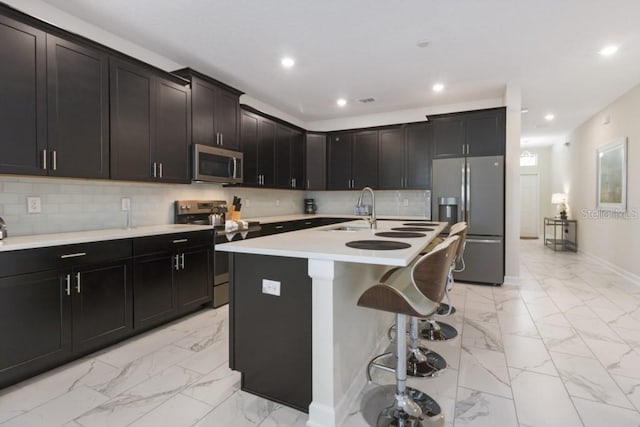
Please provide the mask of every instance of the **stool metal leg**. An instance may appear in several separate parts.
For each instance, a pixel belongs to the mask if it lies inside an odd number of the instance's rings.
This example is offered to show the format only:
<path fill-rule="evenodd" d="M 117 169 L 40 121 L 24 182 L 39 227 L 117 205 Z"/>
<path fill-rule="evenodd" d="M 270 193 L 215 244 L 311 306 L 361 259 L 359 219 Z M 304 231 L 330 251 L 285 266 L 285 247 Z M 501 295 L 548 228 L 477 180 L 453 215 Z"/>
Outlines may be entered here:
<path fill-rule="evenodd" d="M 411 417 L 420 418 L 422 415 L 422 410 L 406 393 L 407 364 L 406 355 L 406 315 L 402 314 L 396 314 L 396 321 L 397 334 L 396 345 L 396 397 L 396 408 L 406 413 Z"/>
<path fill-rule="evenodd" d="M 425 347 L 418 346 L 419 338 L 419 333 L 418 318 L 412 316 L 411 319 L 409 354 L 407 364 L 407 372 L 409 376 L 424 377 L 434 377 L 440 375 L 446 368 L 447 364 L 445 359 L 437 353 L 432 351 Z"/>
<path fill-rule="evenodd" d="M 451 339 L 456 337 L 458 334 L 457 330 L 452 326 L 446 323 L 437 321 L 433 319 L 427 319 L 426 327 L 422 330 L 420 335 L 424 339 L 432 341 L 442 341 Z"/>

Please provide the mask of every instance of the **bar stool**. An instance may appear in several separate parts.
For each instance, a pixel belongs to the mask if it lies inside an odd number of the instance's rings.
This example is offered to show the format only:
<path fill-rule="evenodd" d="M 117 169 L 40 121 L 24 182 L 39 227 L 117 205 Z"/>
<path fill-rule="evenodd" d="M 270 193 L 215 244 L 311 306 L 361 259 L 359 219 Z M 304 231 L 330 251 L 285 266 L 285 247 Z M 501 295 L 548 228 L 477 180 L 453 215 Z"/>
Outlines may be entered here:
<path fill-rule="evenodd" d="M 407 354 L 406 331 L 407 317 L 424 318 L 431 316 L 437 311 L 438 303 L 426 296 L 425 287 L 441 288 L 439 293 L 443 293 L 448 272 L 457 247 L 458 237 L 448 238 L 429 253 L 421 257 L 410 267 L 410 280 L 394 280 L 390 282 L 376 284 L 369 288 L 360 297 L 356 305 L 368 308 L 395 313 L 397 330 L 396 349 L 395 386 L 383 386 L 379 388 L 381 393 L 391 394 L 394 387 L 394 403 L 384 408 L 378 414 L 376 426 L 416 426 L 421 425 L 420 421 L 426 416 L 444 422 L 440 407 L 432 398 L 420 391 L 406 386 L 407 372 Z"/>
<path fill-rule="evenodd" d="M 428 297 L 440 302 L 439 307 L 445 304 L 441 302 L 445 295 L 450 302 L 449 294 L 449 285 L 453 283 L 453 272 L 456 266 L 458 259 L 461 259 L 463 254 L 468 226 L 465 222 L 455 223 L 451 228 L 450 233 L 448 238 L 458 237 L 459 242 L 448 270 L 446 282 L 444 289 L 444 294 L 439 296 L 435 294 L 427 295 Z M 420 336 L 425 339 L 432 341 L 439 341 L 452 339 L 458 335 L 458 331 L 453 326 L 443 322 L 436 321 L 434 317 L 439 314 L 440 310 L 437 310 L 435 314 L 426 319 L 426 327 L 420 332 Z M 450 315 L 453 311 L 453 307 L 449 305 L 447 310 L 444 315 Z"/>

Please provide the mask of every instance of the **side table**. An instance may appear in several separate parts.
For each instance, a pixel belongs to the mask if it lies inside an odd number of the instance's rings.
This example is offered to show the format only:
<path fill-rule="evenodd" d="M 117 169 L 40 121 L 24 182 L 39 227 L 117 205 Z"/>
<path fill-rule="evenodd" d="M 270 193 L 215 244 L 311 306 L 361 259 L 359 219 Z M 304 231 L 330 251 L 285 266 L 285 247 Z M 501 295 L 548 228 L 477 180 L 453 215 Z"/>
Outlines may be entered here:
<path fill-rule="evenodd" d="M 555 251 L 562 251 L 567 250 L 575 252 L 577 251 L 577 220 L 546 217 L 544 219 L 544 242 L 545 246 L 549 247 Z"/>

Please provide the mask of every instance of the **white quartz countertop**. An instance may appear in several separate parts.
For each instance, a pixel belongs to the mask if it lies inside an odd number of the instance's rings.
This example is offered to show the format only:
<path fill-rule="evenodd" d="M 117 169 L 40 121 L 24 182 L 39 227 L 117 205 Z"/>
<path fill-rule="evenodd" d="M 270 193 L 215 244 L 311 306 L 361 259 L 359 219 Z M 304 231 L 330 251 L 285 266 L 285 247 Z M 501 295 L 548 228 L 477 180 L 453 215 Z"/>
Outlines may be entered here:
<path fill-rule="evenodd" d="M 122 239 L 183 232 L 187 232 L 211 229 L 213 228 L 208 225 L 166 224 L 153 226 L 139 227 L 131 229 L 113 229 L 95 230 L 36 235 L 8 237 L 0 242 L 0 252 L 54 246 L 112 240 Z"/>
<path fill-rule="evenodd" d="M 318 218 L 351 218 L 355 220 L 363 217 L 352 214 L 338 214 L 334 215 L 328 214 L 291 214 L 289 215 L 269 216 L 265 217 L 241 218 L 246 221 L 257 221 L 263 224 L 278 222 L 282 222 Z M 382 215 L 376 217 L 379 219 L 396 219 L 417 220 L 430 221 L 424 217 L 420 216 L 394 215 Z"/>
<path fill-rule="evenodd" d="M 301 258 L 330 260 L 357 263 L 397 266 L 407 266 L 417 256 L 424 247 L 444 229 L 447 223 L 442 223 L 437 227 L 430 227 L 434 231 L 424 231 L 425 237 L 414 238 L 380 237 L 374 234 L 378 232 L 389 231 L 393 228 L 402 227 L 406 221 L 378 221 L 378 227 L 375 231 L 370 229 L 364 220 L 353 221 L 245 240 L 232 242 L 216 245 L 218 251 Z M 346 246 L 347 242 L 357 240 L 391 240 L 405 242 L 411 244 L 410 248 L 395 250 L 368 250 L 356 249 Z M 356 231 L 339 231 L 334 229 L 347 226 L 364 227 Z"/>

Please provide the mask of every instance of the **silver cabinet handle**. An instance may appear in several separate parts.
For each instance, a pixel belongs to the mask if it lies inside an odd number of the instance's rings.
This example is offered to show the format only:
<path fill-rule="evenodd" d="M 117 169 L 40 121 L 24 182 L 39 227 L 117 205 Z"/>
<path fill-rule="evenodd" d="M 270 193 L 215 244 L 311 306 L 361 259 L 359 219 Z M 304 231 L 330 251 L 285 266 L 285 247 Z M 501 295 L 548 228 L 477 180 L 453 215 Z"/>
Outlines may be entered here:
<path fill-rule="evenodd" d="M 181 261 L 181 267 L 184 271 L 185 265 L 185 255 L 183 252 L 180 257 Z"/>
<path fill-rule="evenodd" d="M 285 227 L 282 225 L 278 225 L 273 228 L 277 229 L 282 229 Z"/>
<path fill-rule="evenodd" d="M 86 256 L 86 252 L 77 252 L 79 253 L 64 254 L 59 257 L 62 259 L 72 258 Z"/>
<path fill-rule="evenodd" d="M 47 170 L 47 150 L 42 150 L 42 166 L 44 170 Z"/>
<path fill-rule="evenodd" d="M 56 150 L 53 150 L 52 153 L 52 169 L 55 171 L 57 168 L 57 154 Z"/>
<path fill-rule="evenodd" d="M 237 178 L 237 158 L 234 157 L 233 160 L 233 171 L 232 178 Z"/>
<path fill-rule="evenodd" d="M 222 133 L 220 133 L 221 141 L 221 146 L 224 146 L 224 134 Z"/>
<path fill-rule="evenodd" d="M 81 281 L 80 272 L 77 272 L 76 275 L 76 289 L 78 294 L 81 293 Z"/>
<path fill-rule="evenodd" d="M 310 189 L 310 181 L 308 178 L 307 183 L 307 189 Z"/>
<path fill-rule="evenodd" d="M 163 176 L 163 163 L 161 163 L 163 162 L 159 163 L 159 178 L 162 178 Z"/>
<path fill-rule="evenodd" d="M 153 177 L 156 178 L 157 176 L 157 164 L 155 161 L 153 164 Z"/>
<path fill-rule="evenodd" d="M 67 296 L 70 296 L 71 294 L 71 275 L 69 274 L 67 274 L 65 278 L 66 285 L 65 288 L 65 292 Z"/>
<path fill-rule="evenodd" d="M 179 255 L 174 255 L 174 268 L 177 272 L 180 268 L 179 267 Z"/>
<path fill-rule="evenodd" d="M 220 145 L 220 135 L 217 131 L 216 134 L 216 145 Z"/>
<path fill-rule="evenodd" d="M 182 238 L 184 239 L 176 239 L 171 242 L 175 244 L 178 243 L 183 243 L 188 242 L 188 239 L 186 238 Z"/>

